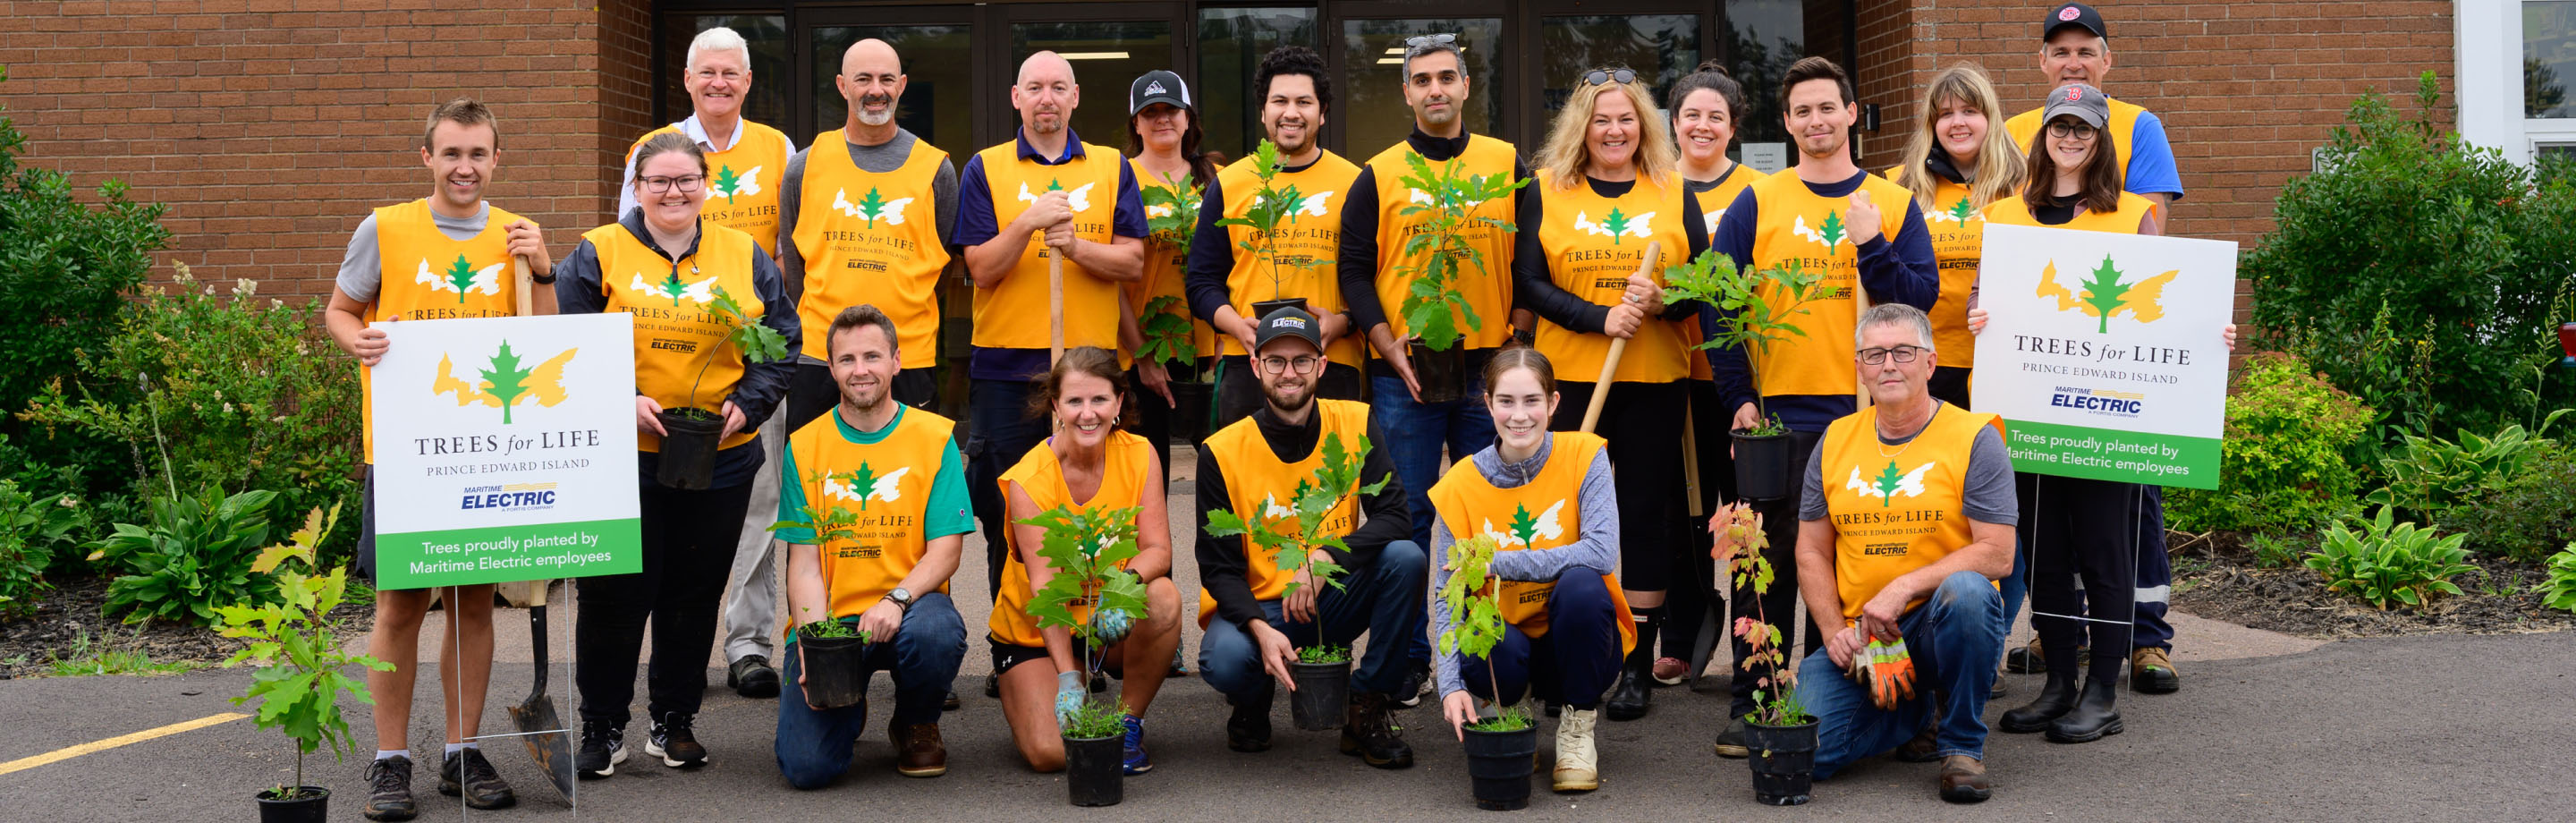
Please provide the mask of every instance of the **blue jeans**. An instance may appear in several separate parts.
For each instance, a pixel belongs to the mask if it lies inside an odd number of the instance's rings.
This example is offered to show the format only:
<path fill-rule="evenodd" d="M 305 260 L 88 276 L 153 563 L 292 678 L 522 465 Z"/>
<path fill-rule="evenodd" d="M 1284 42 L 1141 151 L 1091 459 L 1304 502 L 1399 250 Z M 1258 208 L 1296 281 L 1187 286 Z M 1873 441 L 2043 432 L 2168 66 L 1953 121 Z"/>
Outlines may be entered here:
<path fill-rule="evenodd" d="M 1916 698 L 1889 712 L 1876 708 L 1866 691 L 1853 682 L 1821 648 L 1800 664 L 1797 696 L 1820 721 L 1814 776 L 1822 780 L 1859 759 L 1891 750 L 1921 732 L 1936 699 L 1942 715 L 1935 734 L 1938 754 L 1981 757 L 1988 730 L 1982 716 L 2005 639 L 2000 597 L 1991 581 L 1976 572 L 1959 571 L 1946 578 L 1928 601 L 1899 620 L 1916 669 Z"/>
<path fill-rule="evenodd" d="M 861 676 L 865 681 L 881 670 L 889 673 L 895 685 L 894 724 L 915 725 L 937 722 L 966 650 L 964 624 L 948 593 L 934 592 L 922 595 L 905 615 L 893 642 L 873 644 L 862 659 Z M 822 788 L 847 769 L 853 757 L 853 747 L 866 727 L 867 703 L 819 712 L 808 705 L 798 681 L 802 673 L 801 655 L 791 649 L 784 657 L 774 749 L 782 774 L 795 789 Z"/>
<path fill-rule="evenodd" d="M 1374 424 L 1389 442 L 1377 445 L 1387 450 L 1396 474 L 1405 491 L 1413 523 L 1413 542 L 1427 547 L 1434 512 L 1427 493 L 1440 478 L 1444 445 L 1451 460 L 1462 461 L 1495 443 L 1494 425 L 1482 400 L 1484 381 L 1480 373 L 1470 376 L 1461 399 L 1443 403 L 1426 404 L 1415 401 L 1402 377 L 1376 376 L 1371 377 L 1371 411 Z M 1415 664 L 1426 666 L 1431 656 L 1426 613 L 1409 626 L 1405 634 L 1412 640 L 1406 656 Z"/>
<path fill-rule="evenodd" d="M 2027 595 L 2031 561 L 2027 544 L 2018 539 L 2017 533 L 2012 571 L 2008 576 L 1998 582 L 2006 633 L 2010 633 L 2011 623 L 2020 613 Z"/>
<path fill-rule="evenodd" d="M 1352 689 L 1391 694 L 1402 683 L 1404 670 L 1389 663 L 1405 650 L 1400 646 L 1381 648 L 1400 626 L 1421 625 L 1428 563 L 1422 547 L 1410 541 L 1394 541 L 1383 548 L 1374 561 L 1358 564 L 1345 575 L 1343 589 L 1326 588 L 1319 594 L 1316 605 L 1318 623 L 1287 623 L 1279 600 L 1260 601 L 1267 621 L 1300 646 L 1320 641 L 1329 645 L 1348 645 L 1366 631 L 1373 639 L 1352 676 Z M 1258 644 L 1245 629 L 1221 618 L 1211 621 L 1203 635 L 1199 664 L 1205 680 L 1234 704 L 1256 700 L 1272 680 L 1258 658 Z"/>
<path fill-rule="evenodd" d="M 1617 611 L 1604 575 L 1575 567 L 1559 577 L 1546 605 L 1550 630 L 1541 638 L 1532 639 L 1517 626 L 1506 625 L 1503 637 L 1492 650 L 1490 675 L 1485 660 L 1459 655 L 1460 674 L 1469 694 L 1505 705 L 1517 704 L 1526 692 L 1542 700 L 1587 709 L 1598 703 L 1618 676 L 1623 658 Z"/>

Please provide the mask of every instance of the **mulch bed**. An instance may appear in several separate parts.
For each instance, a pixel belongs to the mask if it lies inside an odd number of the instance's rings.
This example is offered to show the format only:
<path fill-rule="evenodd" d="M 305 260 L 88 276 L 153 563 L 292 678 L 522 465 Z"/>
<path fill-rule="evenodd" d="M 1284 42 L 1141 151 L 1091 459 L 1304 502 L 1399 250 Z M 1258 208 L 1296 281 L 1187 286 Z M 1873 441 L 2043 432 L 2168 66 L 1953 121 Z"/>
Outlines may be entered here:
<path fill-rule="evenodd" d="M 2327 639 L 2444 633 L 2503 634 L 2556 631 L 2576 628 L 2576 613 L 2547 608 L 2533 587 L 2547 577 L 2539 564 L 2494 557 L 2472 557 L 2479 571 L 2454 579 L 2463 595 L 2439 598 L 2423 608 L 2379 610 L 2346 594 L 2329 590 L 2321 574 L 2302 567 L 2260 568 L 2240 536 L 2227 533 L 2204 536 L 2174 534 L 2168 538 L 2176 563 L 2172 606 L 2190 614 L 2288 634 Z"/>
<path fill-rule="evenodd" d="M 53 581 L 56 588 L 42 594 L 34 615 L 0 624 L 0 674 L 18 678 L 51 673 L 51 659 L 73 657 L 85 637 L 92 655 L 102 651 L 140 651 L 157 663 L 190 662 L 215 666 L 247 644 L 243 641 L 218 636 L 213 629 L 168 623 L 128 624 L 101 614 L 107 599 L 108 578 L 84 576 Z M 344 634 L 364 632 L 372 602 L 345 602 L 330 615 L 342 624 Z"/>

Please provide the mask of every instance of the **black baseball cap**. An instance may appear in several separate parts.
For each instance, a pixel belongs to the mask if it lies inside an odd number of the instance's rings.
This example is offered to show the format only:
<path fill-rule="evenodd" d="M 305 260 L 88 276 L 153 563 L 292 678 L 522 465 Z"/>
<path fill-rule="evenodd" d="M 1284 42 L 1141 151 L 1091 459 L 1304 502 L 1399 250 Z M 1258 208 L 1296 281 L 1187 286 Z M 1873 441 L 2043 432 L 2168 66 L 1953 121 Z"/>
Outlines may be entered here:
<path fill-rule="evenodd" d="M 1274 310 L 1261 318 L 1256 330 L 1255 355 L 1270 345 L 1273 341 L 1283 337 L 1293 337 L 1308 341 L 1320 355 L 1323 350 L 1319 323 L 1313 315 L 1298 307 L 1290 306 Z"/>
<path fill-rule="evenodd" d="M 1150 104 L 1163 102 L 1185 110 L 1192 106 L 1188 88 L 1178 75 L 1168 70 L 1154 70 L 1145 73 L 1132 82 L 1129 97 L 1129 105 L 1131 117 Z"/>
<path fill-rule="evenodd" d="M 2107 37 L 2106 25 L 2098 12 L 2087 4 L 2070 2 L 2061 4 L 2053 8 L 2043 23 L 2042 40 L 2047 41 L 2059 29 L 2068 26 L 2080 26 L 2088 30 L 2098 37 Z"/>

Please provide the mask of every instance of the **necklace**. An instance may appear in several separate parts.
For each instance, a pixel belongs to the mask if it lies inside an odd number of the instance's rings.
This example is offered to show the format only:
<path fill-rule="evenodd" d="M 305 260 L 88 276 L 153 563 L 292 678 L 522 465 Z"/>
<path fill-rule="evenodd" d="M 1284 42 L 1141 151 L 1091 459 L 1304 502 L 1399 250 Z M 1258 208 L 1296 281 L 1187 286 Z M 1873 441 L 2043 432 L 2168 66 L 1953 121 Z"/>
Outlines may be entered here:
<path fill-rule="evenodd" d="M 1923 431 L 1927 428 L 1932 415 L 1927 414 L 1923 424 L 1915 428 L 1910 438 L 1893 452 L 1886 451 L 1886 436 L 1883 432 L 1873 431 L 1876 436 L 1876 443 L 1881 457 L 1892 458 L 1900 456 L 1919 440 Z M 1937 414 L 1938 410 L 1937 405 L 1932 414 Z M 1872 428 L 1877 428 L 1875 419 Z"/>

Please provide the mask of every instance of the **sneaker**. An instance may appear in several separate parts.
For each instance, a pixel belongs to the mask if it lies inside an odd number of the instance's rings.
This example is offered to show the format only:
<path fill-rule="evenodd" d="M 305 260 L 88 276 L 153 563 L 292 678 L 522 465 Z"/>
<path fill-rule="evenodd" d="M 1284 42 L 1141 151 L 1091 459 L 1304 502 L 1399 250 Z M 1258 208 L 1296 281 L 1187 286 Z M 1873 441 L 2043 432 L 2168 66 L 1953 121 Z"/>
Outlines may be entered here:
<path fill-rule="evenodd" d="M 622 743 L 623 726 L 591 721 L 584 721 L 580 747 L 576 760 L 576 774 L 580 779 L 591 780 L 606 778 L 614 774 L 616 764 L 623 763 L 629 756 Z"/>
<path fill-rule="evenodd" d="M 1730 720 L 1726 726 L 1717 737 L 1714 746 L 1714 753 L 1720 757 L 1741 759 L 1749 757 L 1749 749 L 1746 742 L 1747 728 L 1746 723 L 1741 717 Z"/>
<path fill-rule="evenodd" d="M 1597 722 L 1597 710 L 1568 709 L 1563 715 L 1558 727 L 1556 742 L 1557 755 L 1553 771 L 1553 791 L 1560 792 L 1591 791 L 1598 788 L 1599 780 L 1594 733 Z"/>
<path fill-rule="evenodd" d="M 1225 727 L 1228 748 L 1233 751 L 1250 753 L 1266 751 L 1271 747 L 1272 727 L 1270 715 L 1275 694 L 1275 685 L 1266 681 L 1257 696 L 1242 703 L 1236 703 L 1230 698 L 1231 712 Z"/>
<path fill-rule="evenodd" d="M 371 791 L 362 812 L 366 819 L 380 821 L 402 821 L 414 819 L 417 811 L 410 787 L 413 764 L 407 756 L 398 755 L 372 761 L 366 771 L 366 779 Z"/>
<path fill-rule="evenodd" d="M 943 711 L 955 711 L 959 709 L 962 703 L 958 694 L 952 689 L 946 691 L 943 699 L 942 708 Z"/>
<path fill-rule="evenodd" d="M 2172 664 L 2168 650 L 2160 647 L 2140 647 L 2133 650 L 2131 661 L 2131 684 L 2134 691 L 2147 694 L 2168 694 L 2180 690 L 2179 672 Z"/>
<path fill-rule="evenodd" d="M 905 777 L 927 778 L 945 775 L 947 754 L 937 723 L 930 723 L 907 726 L 897 726 L 890 723 L 888 728 L 890 740 L 897 752 L 897 771 Z"/>
<path fill-rule="evenodd" d="M 1183 650 L 1176 647 L 1173 660 L 1167 672 L 1167 677 L 1175 678 L 1188 676 L 1189 672 L 1183 654 Z"/>
<path fill-rule="evenodd" d="M 516 804 L 515 794 L 477 747 L 467 747 L 444 757 L 439 788 L 441 794 L 453 797 L 462 796 L 467 807 L 480 810 L 502 809 Z"/>
<path fill-rule="evenodd" d="M 1686 661 L 1675 657 L 1660 657 L 1652 663 L 1651 674 L 1654 682 L 1663 686 L 1676 686 L 1684 683 L 1688 675 Z"/>
<path fill-rule="evenodd" d="M 704 766 L 708 761 L 708 751 L 693 737 L 693 715 L 673 711 L 653 722 L 649 735 L 646 750 L 647 755 L 661 758 L 666 766 L 674 768 L 692 769 Z"/>
<path fill-rule="evenodd" d="M 1346 708 L 1346 719 L 1339 744 L 1340 752 L 1359 756 L 1371 766 L 1383 769 L 1399 769 L 1411 767 L 1414 753 L 1400 737 L 1401 727 L 1391 718 L 1392 699 L 1386 694 L 1362 691 L 1354 694 Z"/>
<path fill-rule="evenodd" d="M 1393 708 L 1411 708 L 1421 704 L 1432 687 L 1428 663 L 1412 664 L 1408 670 L 1405 678 L 1391 695 Z"/>
<path fill-rule="evenodd" d="M 1149 756 L 1143 746 L 1144 731 L 1139 718 L 1130 715 L 1120 718 L 1124 729 L 1122 746 L 1123 750 L 1122 770 L 1124 775 L 1131 776 L 1143 774 L 1152 769 L 1152 764 Z"/>
<path fill-rule="evenodd" d="M 728 666 L 727 682 L 738 694 L 746 698 L 765 699 L 778 697 L 781 689 L 781 681 L 777 672 L 763 655 L 747 655 Z"/>
<path fill-rule="evenodd" d="M 999 699 L 1000 695 L 998 684 L 998 672 L 988 673 L 984 691 L 988 699 Z"/>

